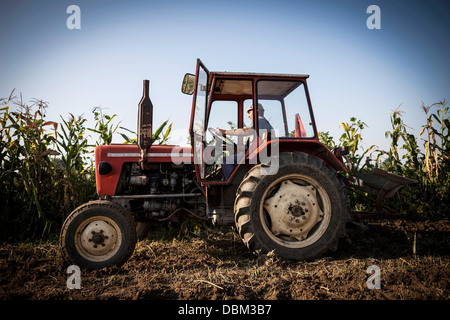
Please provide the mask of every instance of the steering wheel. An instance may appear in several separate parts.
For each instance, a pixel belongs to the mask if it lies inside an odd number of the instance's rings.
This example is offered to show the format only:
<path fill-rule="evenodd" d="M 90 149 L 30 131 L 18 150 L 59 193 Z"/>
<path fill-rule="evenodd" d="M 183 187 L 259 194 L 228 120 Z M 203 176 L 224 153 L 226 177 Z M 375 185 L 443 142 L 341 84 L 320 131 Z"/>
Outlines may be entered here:
<path fill-rule="evenodd" d="M 210 127 L 209 126 L 208 130 L 211 134 L 216 140 L 216 147 L 218 147 L 219 140 L 220 140 L 226 144 L 224 145 L 229 145 L 233 147 L 233 148 L 237 148 L 237 144 L 232 141 L 228 139 L 227 139 L 223 136 L 219 135 L 215 133 L 215 129 L 214 129 Z"/>

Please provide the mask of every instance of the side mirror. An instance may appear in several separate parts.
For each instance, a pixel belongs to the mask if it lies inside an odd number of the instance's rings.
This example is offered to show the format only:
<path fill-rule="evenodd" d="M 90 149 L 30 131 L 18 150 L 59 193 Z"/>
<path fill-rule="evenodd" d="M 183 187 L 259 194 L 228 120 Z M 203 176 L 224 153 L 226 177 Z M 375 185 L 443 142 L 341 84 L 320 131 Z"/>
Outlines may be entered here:
<path fill-rule="evenodd" d="M 193 94 L 195 85 L 195 75 L 187 73 L 188 74 L 185 74 L 182 85 L 181 91 L 186 94 L 191 95 Z"/>

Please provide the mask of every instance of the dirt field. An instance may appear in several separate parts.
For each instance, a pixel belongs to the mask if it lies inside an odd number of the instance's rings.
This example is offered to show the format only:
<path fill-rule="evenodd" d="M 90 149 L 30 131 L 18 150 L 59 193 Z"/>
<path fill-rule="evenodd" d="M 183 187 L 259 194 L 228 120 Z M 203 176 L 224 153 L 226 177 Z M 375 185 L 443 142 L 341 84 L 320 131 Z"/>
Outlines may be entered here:
<path fill-rule="evenodd" d="M 303 299 L 314 300 L 346 299 L 353 300 L 409 300 L 413 299 L 428 300 L 450 300 L 450 221 L 429 222 L 397 221 L 384 220 L 365 224 L 369 230 L 362 231 L 358 228 L 351 228 L 347 239 L 342 241 L 337 252 L 310 262 L 294 262 L 282 260 L 271 254 L 258 256 L 249 252 L 236 234 L 231 229 L 187 228 L 189 234 L 180 236 L 175 229 L 161 233 L 161 226 L 152 230 L 147 239 L 138 243 L 131 259 L 123 267 L 90 271 L 81 270 L 81 289 L 69 290 L 66 286 L 68 264 L 62 260 L 57 244 L 29 245 L 5 245 L 0 248 L 0 300 L 109 300 L 157 299 L 214 300 L 232 299 L 297 300 Z M 367 289 L 368 266 L 377 265 L 381 272 L 380 281 L 381 289 Z"/>

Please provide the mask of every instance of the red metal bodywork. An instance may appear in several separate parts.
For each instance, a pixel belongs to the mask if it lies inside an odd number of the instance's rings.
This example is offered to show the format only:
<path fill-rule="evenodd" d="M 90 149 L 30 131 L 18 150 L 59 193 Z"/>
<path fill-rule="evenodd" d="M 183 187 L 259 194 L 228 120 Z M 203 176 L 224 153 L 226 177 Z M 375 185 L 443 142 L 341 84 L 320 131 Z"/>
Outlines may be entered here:
<path fill-rule="evenodd" d="M 106 195 L 111 196 L 115 195 L 116 189 L 124 162 L 125 163 L 132 162 L 139 162 L 140 156 L 140 148 L 135 144 L 110 144 L 112 145 L 97 146 L 95 150 L 96 176 L 97 192 L 99 196 Z M 192 147 L 181 147 L 173 145 L 152 145 L 148 151 L 147 156 L 147 160 L 149 164 L 156 163 L 193 163 Z M 100 175 L 98 171 L 98 164 L 102 161 L 107 161 L 112 167 L 112 171 L 105 175 Z"/>

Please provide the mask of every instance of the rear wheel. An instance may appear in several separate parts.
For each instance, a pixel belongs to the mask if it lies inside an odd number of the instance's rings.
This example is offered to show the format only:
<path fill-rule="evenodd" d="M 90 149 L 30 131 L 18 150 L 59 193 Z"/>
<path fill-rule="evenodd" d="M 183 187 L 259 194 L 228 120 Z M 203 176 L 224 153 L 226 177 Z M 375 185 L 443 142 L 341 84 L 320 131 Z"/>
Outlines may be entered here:
<path fill-rule="evenodd" d="M 264 174 L 265 168 L 264 164 L 257 165 L 248 172 L 237 191 L 237 197 L 235 201 L 235 220 L 238 231 L 245 244 L 253 251 L 267 252 L 273 250 L 278 255 L 285 258 L 296 260 L 310 259 L 318 256 L 328 250 L 336 250 L 339 238 L 345 236 L 345 224 L 349 217 L 348 212 L 349 203 L 344 191 L 344 185 L 338 178 L 336 172 L 327 166 L 322 160 L 304 153 L 282 153 L 279 157 L 279 167 L 276 174 Z"/>
<path fill-rule="evenodd" d="M 101 200 L 89 202 L 75 209 L 67 218 L 61 231 L 60 242 L 63 254 L 66 260 L 81 267 L 89 269 L 96 269 L 114 266 L 119 266 L 128 260 L 133 253 L 136 242 L 136 229 L 134 221 L 131 215 L 126 209 L 115 203 Z"/>

